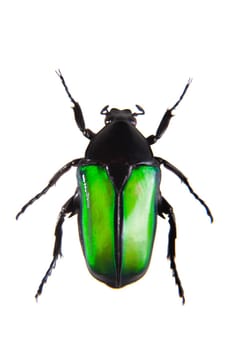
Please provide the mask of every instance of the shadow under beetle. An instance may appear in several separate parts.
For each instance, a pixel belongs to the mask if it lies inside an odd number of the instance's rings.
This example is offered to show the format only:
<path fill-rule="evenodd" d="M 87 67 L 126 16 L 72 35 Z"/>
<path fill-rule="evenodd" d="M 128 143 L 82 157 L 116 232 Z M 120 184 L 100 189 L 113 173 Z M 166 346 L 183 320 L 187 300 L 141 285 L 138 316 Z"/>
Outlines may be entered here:
<path fill-rule="evenodd" d="M 90 141 L 85 153 L 85 157 L 81 159 L 75 159 L 63 166 L 51 179 L 45 188 L 23 206 L 16 219 L 32 204 L 49 190 L 57 181 L 60 177 L 73 167 L 77 167 L 77 179 L 78 185 L 74 194 L 61 208 L 55 230 L 55 242 L 52 261 L 36 293 L 36 299 L 42 292 L 43 287 L 56 264 L 58 257 L 62 255 L 61 249 L 62 237 L 62 226 L 66 217 L 78 215 L 78 221 L 80 240 L 87 265 L 91 274 L 99 280 L 114 288 L 120 288 L 141 278 L 145 273 L 149 265 L 152 251 L 156 228 L 157 215 L 163 218 L 167 215 L 170 227 L 169 232 L 167 256 L 178 288 L 179 295 L 185 303 L 184 292 L 176 267 L 175 256 L 176 224 L 173 208 L 162 195 L 160 190 L 161 164 L 181 179 L 191 193 L 204 207 L 212 223 L 213 218 L 208 206 L 192 189 L 186 177 L 173 165 L 162 158 L 153 156 L 150 146 L 159 140 L 167 128 L 172 117 L 172 113 L 182 100 L 191 82 L 187 83 L 183 92 L 174 106 L 166 111 L 155 134 L 146 138 L 136 129 L 136 116 L 145 114 L 143 108 L 136 104 L 138 111 L 133 113 L 128 109 L 121 110 L 114 108 L 109 111 L 108 106 L 104 107 L 100 113 L 105 116 L 105 125 L 97 134 L 86 128 L 80 105 L 74 100 L 69 91 L 62 74 L 59 70 L 57 73 L 72 103 L 76 123 L 81 131 Z"/>

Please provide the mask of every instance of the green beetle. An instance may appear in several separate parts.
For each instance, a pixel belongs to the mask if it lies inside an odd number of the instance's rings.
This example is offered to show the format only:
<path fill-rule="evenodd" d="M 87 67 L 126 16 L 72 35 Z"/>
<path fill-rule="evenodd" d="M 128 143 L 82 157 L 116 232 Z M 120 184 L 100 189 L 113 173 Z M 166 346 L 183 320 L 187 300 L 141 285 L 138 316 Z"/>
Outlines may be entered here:
<path fill-rule="evenodd" d="M 208 206 L 192 189 L 186 177 L 174 166 L 164 159 L 154 156 L 150 146 L 158 140 L 168 127 L 173 111 L 178 105 L 184 96 L 190 84 L 190 80 L 179 99 L 172 108 L 167 110 L 163 117 L 155 134 L 145 138 L 136 127 L 136 117 L 145 113 L 141 106 L 136 105 L 138 112 L 132 113 L 129 109 L 119 110 L 114 108 L 109 111 L 107 106 L 102 109 L 101 114 L 105 115 L 105 126 L 96 134 L 86 127 L 80 106 L 71 95 L 60 71 L 57 71 L 69 97 L 73 103 L 74 114 L 76 122 L 83 135 L 90 140 L 84 158 L 71 161 L 64 166 L 54 175 L 45 188 L 22 207 L 21 211 L 17 214 L 17 218 L 33 203 L 50 189 L 56 183 L 58 179 L 72 167 L 77 167 L 77 179 L 78 185 L 74 195 L 64 204 L 60 212 L 55 230 L 55 243 L 52 261 L 38 289 L 36 296 L 37 298 L 42 292 L 43 287 L 56 263 L 57 257 L 61 255 L 62 225 L 67 216 L 77 215 L 79 228 L 80 239 L 87 266 L 92 275 L 99 280 L 114 288 L 119 288 L 137 280 L 143 276 L 148 268 L 152 252 L 156 229 L 156 223 L 158 215 L 164 218 L 167 214 L 170 227 L 168 247 L 168 256 L 175 281 L 178 286 L 179 295 L 185 303 L 183 288 L 176 268 L 175 257 L 176 224 L 173 209 L 160 192 L 161 164 L 179 177 L 193 195 L 204 207 L 212 222 L 213 218 Z"/>

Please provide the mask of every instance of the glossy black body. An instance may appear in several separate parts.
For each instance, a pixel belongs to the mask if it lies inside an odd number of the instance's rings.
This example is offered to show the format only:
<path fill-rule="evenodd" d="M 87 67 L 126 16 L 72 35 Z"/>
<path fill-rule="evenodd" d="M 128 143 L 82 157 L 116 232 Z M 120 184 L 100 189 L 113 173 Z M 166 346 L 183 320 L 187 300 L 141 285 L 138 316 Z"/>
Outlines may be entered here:
<path fill-rule="evenodd" d="M 153 160 L 153 154 L 151 148 L 146 139 L 133 125 L 124 121 L 116 121 L 106 126 L 96 134 L 94 138 L 90 142 L 88 146 L 85 154 L 85 158 L 95 161 L 100 162 L 107 164 L 113 163 L 130 164 L 134 164 L 140 162 L 149 162 Z"/>

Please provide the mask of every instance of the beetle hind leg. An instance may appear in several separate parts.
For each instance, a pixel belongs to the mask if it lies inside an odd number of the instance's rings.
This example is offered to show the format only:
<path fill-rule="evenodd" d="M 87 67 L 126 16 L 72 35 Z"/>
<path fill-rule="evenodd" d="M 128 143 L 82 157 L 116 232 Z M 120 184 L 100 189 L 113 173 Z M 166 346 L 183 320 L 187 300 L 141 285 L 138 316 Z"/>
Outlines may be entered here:
<path fill-rule="evenodd" d="M 53 258 L 51 263 L 40 284 L 36 294 L 35 296 L 36 300 L 42 293 L 43 287 L 45 283 L 46 283 L 49 276 L 51 275 L 52 271 L 56 266 L 56 262 L 59 256 L 62 256 L 61 245 L 62 247 L 62 236 L 63 232 L 62 230 L 62 226 L 67 216 L 70 217 L 78 213 L 79 209 L 79 199 L 76 193 L 75 195 L 70 198 L 62 207 L 58 217 L 58 219 L 55 230 L 55 240 L 53 252 Z"/>
<path fill-rule="evenodd" d="M 167 258 L 170 260 L 170 267 L 173 273 L 173 276 L 178 287 L 179 296 L 182 298 L 183 305 L 185 302 L 184 291 L 182 285 L 181 280 L 180 280 L 176 266 L 175 257 L 175 250 L 176 230 L 176 226 L 175 217 L 172 206 L 162 197 L 160 198 L 158 210 L 159 210 L 159 215 L 164 218 L 164 214 L 168 215 L 168 219 L 170 227 L 169 233 L 168 246 Z"/>

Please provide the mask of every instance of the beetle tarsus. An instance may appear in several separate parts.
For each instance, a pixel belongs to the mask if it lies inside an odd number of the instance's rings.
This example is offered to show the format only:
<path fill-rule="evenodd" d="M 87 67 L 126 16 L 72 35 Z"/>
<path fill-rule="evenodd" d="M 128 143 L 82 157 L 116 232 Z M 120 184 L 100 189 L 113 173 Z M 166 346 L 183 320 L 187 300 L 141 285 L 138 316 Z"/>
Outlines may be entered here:
<path fill-rule="evenodd" d="M 175 259 L 175 251 L 176 229 L 176 225 L 174 212 L 172 206 L 167 202 L 165 198 L 161 197 L 159 201 L 159 213 L 161 217 L 164 214 L 168 215 L 168 219 L 170 227 L 169 233 L 168 246 L 167 258 L 170 260 L 170 267 L 173 273 L 173 277 L 175 278 L 175 283 L 177 284 L 178 288 L 179 295 L 182 299 L 183 305 L 185 302 L 184 291 L 181 283 L 176 266 Z"/>
<path fill-rule="evenodd" d="M 173 260 L 169 257 L 168 258 L 170 261 L 170 267 L 173 272 L 173 276 L 175 279 L 175 283 L 177 284 L 178 288 L 179 297 L 182 299 L 182 303 L 184 306 L 185 302 L 184 291 L 178 274 L 176 268 L 175 261 Z"/>
<path fill-rule="evenodd" d="M 47 271 L 40 284 L 36 294 L 35 297 L 38 302 L 38 298 L 42 293 L 44 284 L 46 283 L 48 278 L 51 274 L 53 269 L 55 268 L 57 259 L 59 257 L 54 257 L 50 265 L 48 270 Z"/>
<path fill-rule="evenodd" d="M 63 76 L 59 68 L 57 71 L 55 71 L 58 76 L 60 79 L 64 87 L 67 94 L 71 101 L 72 102 L 75 104 L 76 102 L 72 96 L 70 92 Z"/>
<path fill-rule="evenodd" d="M 74 216 L 72 215 L 78 214 L 77 213 L 79 209 L 79 199 L 76 191 L 75 196 L 73 196 L 63 205 L 61 210 L 59 214 L 55 230 L 55 240 L 53 252 L 53 259 L 47 271 L 40 284 L 37 292 L 35 296 L 36 300 L 42 293 L 43 287 L 45 283 L 46 283 L 48 278 L 51 274 L 53 269 L 55 268 L 57 259 L 62 256 L 62 249 L 61 251 L 62 243 L 62 236 L 63 232 L 62 230 L 62 226 L 65 220 L 65 217 L 69 215 L 69 217 Z"/>
<path fill-rule="evenodd" d="M 27 207 L 31 205 L 43 195 L 47 193 L 47 192 L 51 186 L 49 185 L 47 186 L 39 193 L 30 200 L 22 207 L 20 211 L 16 216 L 16 220 L 18 220 L 19 216 L 24 213 L 27 208 Z"/>
<path fill-rule="evenodd" d="M 189 87 L 192 81 L 192 80 L 190 77 L 189 79 L 183 91 L 183 92 L 178 100 L 173 106 L 174 107 L 170 108 L 170 111 L 172 111 L 179 105 L 187 91 L 187 90 Z"/>

